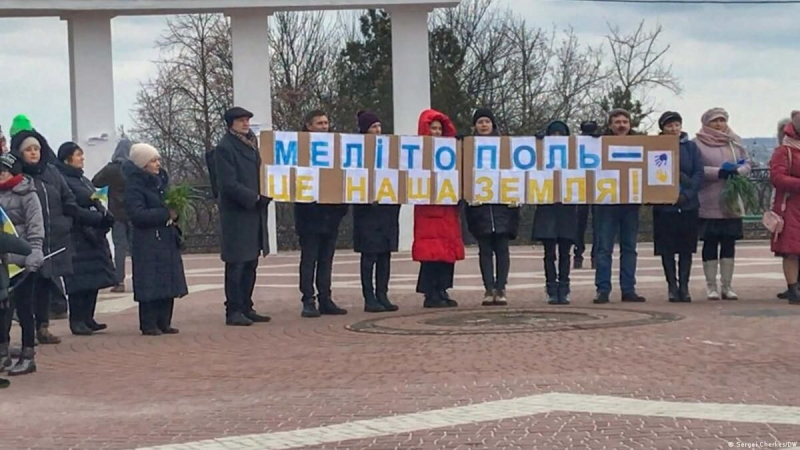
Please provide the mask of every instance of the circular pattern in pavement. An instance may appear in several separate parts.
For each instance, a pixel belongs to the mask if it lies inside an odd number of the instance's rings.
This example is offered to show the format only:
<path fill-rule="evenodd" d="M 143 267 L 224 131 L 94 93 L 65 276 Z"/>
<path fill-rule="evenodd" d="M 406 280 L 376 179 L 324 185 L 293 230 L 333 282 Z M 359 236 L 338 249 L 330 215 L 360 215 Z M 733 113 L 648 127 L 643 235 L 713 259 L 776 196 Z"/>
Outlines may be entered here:
<path fill-rule="evenodd" d="M 383 315 L 377 318 L 360 321 L 345 327 L 350 331 L 367 333 L 397 335 L 457 335 L 519 333 L 553 331 L 587 330 L 649 325 L 681 320 L 682 316 L 670 313 L 650 311 L 600 308 L 526 308 L 524 309 L 489 309 L 443 310 L 410 315 Z"/>

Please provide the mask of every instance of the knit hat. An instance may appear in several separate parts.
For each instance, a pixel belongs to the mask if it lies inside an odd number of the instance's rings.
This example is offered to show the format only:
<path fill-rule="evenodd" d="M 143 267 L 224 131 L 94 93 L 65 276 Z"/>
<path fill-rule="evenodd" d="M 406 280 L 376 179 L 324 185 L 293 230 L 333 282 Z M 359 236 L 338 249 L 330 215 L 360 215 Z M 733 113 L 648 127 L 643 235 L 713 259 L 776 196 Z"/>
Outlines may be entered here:
<path fill-rule="evenodd" d="M 557 133 L 563 136 L 570 136 L 570 131 L 568 125 L 562 121 L 557 120 L 552 122 L 548 125 L 546 131 L 546 136 L 551 136 Z"/>
<path fill-rule="evenodd" d="M 668 111 L 663 113 L 658 122 L 659 128 L 663 131 L 666 125 L 672 122 L 678 122 L 682 123 L 683 121 L 681 116 L 678 112 Z"/>
<path fill-rule="evenodd" d="M 621 115 L 626 117 L 630 122 L 631 118 L 631 115 L 629 111 L 625 109 L 621 108 L 616 108 L 609 112 L 608 119 L 608 124 L 611 124 L 612 118 L 616 117 Z"/>
<path fill-rule="evenodd" d="M 25 138 L 22 142 L 19 147 L 20 151 L 23 151 L 30 147 L 34 145 L 38 146 L 41 150 L 41 144 L 37 138 L 32 136 Z M 24 131 L 26 130 L 22 130 L 20 131 Z"/>
<path fill-rule="evenodd" d="M 583 121 L 580 125 L 581 134 L 587 136 L 595 136 L 598 132 L 598 123 L 594 120 L 586 120 L 588 121 Z"/>
<path fill-rule="evenodd" d="M 129 158 L 137 167 L 143 169 L 154 159 L 160 157 L 160 154 L 156 148 L 148 144 L 140 143 L 132 145 Z"/>
<path fill-rule="evenodd" d="M 58 150 L 57 155 L 59 161 L 66 162 L 71 159 L 74 154 L 77 150 L 81 150 L 77 143 L 67 141 L 60 146 Z"/>
<path fill-rule="evenodd" d="M 251 118 L 255 115 L 253 113 L 243 108 L 239 107 L 234 107 L 225 112 L 224 116 L 224 120 L 228 128 L 231 128 L 235 120 L 244 117 Z"/>
<path fill-rule="evenodd" d="M 9 133 L 12 138 L 21 131 L 32 131 L 33 127 L 30 120 L 27 116 L 20 114 L 13 118 L 12 124 Z"/>
<path fill-rule="evenodd" d="M 493 113 L 490 109 L 486 108 L 478 108 L 474 113 L 472 119 L 472 125 L 475 126 L 477 122 L 480 118 L 489 118 L 492 123 L 494 129 L 496 126 L 496 121 L 495 117 Z"/>
<path fill-rule="evenodd" d="M 21 163 L 17 157 L 10 153 L 6 153 L 0 156 L 0 172 L 9 172 L 15 176 L 22 172 L 22 167 Z"/>
<path fill-rule="evenodd" d="M 722 118 L 729 119 L 729 113 L 723 108 L 718 107 L 707 110 L 702 116 L 701 121 L 703 125 L 707 125 L 716 119 Z"/>
<path fill-rule="evenodd" d="M 372 125 L 380 122 L 380 121 L 376 114 L 367 111 L 363 111 L 358 113 L 358 122 L 359 132 L 365 135 Z"/>

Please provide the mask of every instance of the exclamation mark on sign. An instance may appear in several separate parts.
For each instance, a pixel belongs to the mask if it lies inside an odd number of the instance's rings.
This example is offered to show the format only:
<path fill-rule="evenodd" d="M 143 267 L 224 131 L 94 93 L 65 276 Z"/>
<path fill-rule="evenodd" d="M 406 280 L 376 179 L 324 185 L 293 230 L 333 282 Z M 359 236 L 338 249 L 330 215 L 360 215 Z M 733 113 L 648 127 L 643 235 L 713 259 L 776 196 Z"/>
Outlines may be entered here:
<path fill-rule="evenodd" d="M 642 203 L 642 197 L 641 193 L 642 187 L 642 169 L 635 169 L 631 168 L 629 172 L 630 177 L 629 196 L 629 202 L 634 204 L 638 204 Z"/>

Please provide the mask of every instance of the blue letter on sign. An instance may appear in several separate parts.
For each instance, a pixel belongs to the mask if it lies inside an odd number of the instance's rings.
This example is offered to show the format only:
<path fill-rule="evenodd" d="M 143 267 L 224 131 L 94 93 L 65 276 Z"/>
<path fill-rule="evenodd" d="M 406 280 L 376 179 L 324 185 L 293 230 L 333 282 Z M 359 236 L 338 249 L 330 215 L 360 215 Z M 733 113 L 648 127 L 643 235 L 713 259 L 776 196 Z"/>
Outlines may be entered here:
<path fill-rule="evenodd" d="M 379 138 L 377 139 L 376 140 L 376 169 L 384 169 L 383 164 L 383 139 Z"/>
<path fill-rule="evenodd" d="M 326 167 L 327 165 L 326 159 L 321 161 L 320 162 L 320 158 L 327 158 L 329 153 L 328 148 L 328 143 L 324 141 L 315 141 L 311 143 L 311 167 Z"/>
<path fill-rule="evenodd" d="M 443 146 L 436 149 L 435 154 L 434 163 L 435 161 L 435 169 L 438 170 L 446 171 L 455 169 L 456 163 L 456 153 L 454 149 L 447 146 Z M 449 155 L 445 159 L 447 160 L 447 164 L 444 164 L 441 156 L 445 154 Z"/>
<path fill-rule="evenodd" d="M 512 156 L 515 169 L 526 171 L 535 168 L 536 164 L 536 150 L 532 147 L 528 145 L 521 145 L 513 150 Z"/>
<path fill-rule="evenodd" d="M 579 144 L 579 162 L 580 160 L 579 169 L 592 169 L 599 168 L 601 161 L 599 155 L 591 153 L 586 154 L 586 146 L 583 144 Z"/>
<path fill-rule="evenodd" d="M 494 170 L 498 169 L 498 150 L 497 146 L 491 145 L 481 145 L 477 147 L 477 169 L 489 169 Z M 489 168 L 484 167 L 484 155 L 485 151 L 489 153 Z"/>
<path fill-rule="evenodd" d="M 344 166 L 344 168 L 364 168 L 363 161 L 363 157 L 364 149 L 362 145 L 357 143 L 348 143 L 346 146 L 346 156 Z M 353 152 L 357 153 L 356 154 L 356 164 L 357 165 L 353 166 Z"/>
<path fill-rule="evenodd" d="M 549 149 L 549 161 L 546 167 L 548 169 L 552 169 L 556 167 L 555 160 L 556 162 L 555 153 L 559 151 L 560 159 L 560 165 L 558 169 L 567 169 L 567 158 L 568 154 L 566 145 L 550 145 L 548 151 Z"/>
<path fill-rule="evenodd" d="M 414 152 L 420 150 L 420 146 L 415 144 L 405 144 L 401 147 L 407 151 L 408 157 L 408 169 L 421 169 L 414 166 Z"/>
<path fill-rule="evenodd" d="M 275 165 L 292 166 L 297 166 L 298 162 L 297 147 L 297 141 L 288 141 L 288 150 L 285 146 L 283 141 L 275 141 Z"/>

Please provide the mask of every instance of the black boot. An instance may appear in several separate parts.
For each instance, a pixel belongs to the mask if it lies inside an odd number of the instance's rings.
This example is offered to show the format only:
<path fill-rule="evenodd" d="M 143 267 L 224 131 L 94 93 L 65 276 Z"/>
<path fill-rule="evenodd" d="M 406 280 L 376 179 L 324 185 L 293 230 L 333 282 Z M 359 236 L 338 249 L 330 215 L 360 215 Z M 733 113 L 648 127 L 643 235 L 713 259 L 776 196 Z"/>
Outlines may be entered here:
<path fill-rule="evenodd" d="M 106 324 L 96 322 L 95 317 L 96 308 L 97 300 L 97 296 L 95 295 L 86 306 L 86 324 L 88 328 L 95 332 L 102 331 L 108 329 Z"/>
<path fill-rule="evenodd" d="M 788 286 L 788 303 L 794 305 L 800 305 L 800 286 L 797 282 Z"/>
<path fill-rule="evenodd" d="M 423 304 L 424 308 L 447 308 L 448 304 L 441 298 L 439 294 L 435 292 L 426 293 L 424 297 L 424 302 Z"/>
<path fill-rule="evenodd" d="M 336 305 L 332 298 L 319 298 L 319 313 L 322 315 L 347 315 L 348 311 Z"/>
<path fill-rule="evenodd" d="M 302 309 L 301 316 L 305 318 L 317 318 L 321 315 L 316 305 L 314 297 L 302 298 L 302 305 L 303 305 Z"/>
<path fill-rule="evenodd" d="M 390 302 L 387 294 L 383 293 L 377 293 L 376 296 L 377 300 L 384 308 L 388 312 L 394 312 L 399 310 L 399 306 L 396 305 Z"/>
<path fill-rule="evenodd" d="M 271 321 L 271 317 L 264 315 L 259 314 L 254 310 L 244 311 L 243 315 L 248 319 L 254 323 L 268 323 Z"/>
<path fill-rule="evenodd" d="M 689 287 L 692 267 L 692 254 L 681 254 L 679 257 L 679 286 L 680 302 L 692 302 L 692 299 Z"/>
<path fill-rule="evenodd" d="M 457 307 L 459 306 L 458 302 L 450 297 L 448 292 L 446 291 L 448 290 L 442 290 L 439 294 L 439 296 L 443 302 L 448 306 L 446 307 Z"/>
<path fill-rule="evenodd" d="M 9 352 L 9 343 L 5 343 L 0 345 L 0 373 L 5 372 L 8 368 L 12 366 L 13 362 L 11 359 Z"/>
<path fill-rule="evenodd" d="M 553 305 L 559 305 L 558 292 L 558 276 L 556 266 L 555 252 L 556 247 L 556 243 L 550 244 L 548 243 L 545 250 L 544 263 L 544 269 L 546 282 L 545 286 L 548 299 L 548 304 Z"/>
<path fill-rule="evenodd" d="M 36 372 L 36 365 L 34 359 L 34 348 L 23 348 L 20 358 L 17 362 L 8 372 L 8 376 L 16 376 L 28 374 Z"/>
<path fill-rule="evenodd" d="M 6 379 L 2 378 L 0 378 L 0 389 L 8 388 L 10 385 L 10 381 Z"/>
<path fill-rule="evenodd" d="M 237 312 L 231 314 L 226 317 L 226 326 L 249 326 L 253 325 L 253 321 L 248 318 L 241 312 Z"/>
<path fill-rule="evenodd" d="M 676 273 L 674 255 L 670 254 L 671 255 L 662 255 L 662 264 L 668 287 L 668 296 L 669 302 L 680 302 L 680 295 Z"/>
<path fill-rule="evenodd" d="M 364 299 L 364 312 L 374 313 L 387 312 L 385 308 L 377 299 L 373 292 L 365 292 Z"/>
<path fill-rule="evenodd" d="M 73 335 L 80 336 L 90 336 L 93 334 L 93 330 L 88 327 L 84 322 L 70 322 L 70 330 Z"/>

